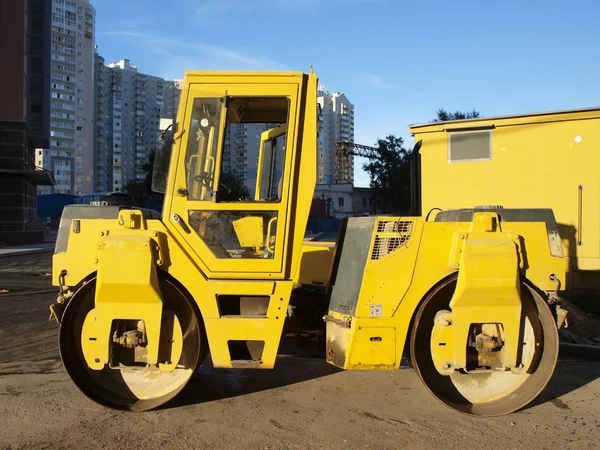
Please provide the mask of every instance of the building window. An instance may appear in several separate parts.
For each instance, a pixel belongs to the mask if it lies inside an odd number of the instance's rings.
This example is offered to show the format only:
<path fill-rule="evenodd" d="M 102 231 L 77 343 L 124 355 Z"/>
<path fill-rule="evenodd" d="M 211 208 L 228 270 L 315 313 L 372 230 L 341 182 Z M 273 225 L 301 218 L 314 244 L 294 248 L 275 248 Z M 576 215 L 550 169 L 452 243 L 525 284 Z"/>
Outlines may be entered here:
<path fill-rule="evenodd" d="M 338 197 L 338 207 L 343 207 L 344 205 L 344 198 L 342 197 Z"/>
<path fill-rule="evenodd" d="M 449 144 L 448 157 L 449 162 L 487 160 L 491 160 L 491 130 L 483 130 L 479 131 L 457 132 L 449 132 L 448 141 Z"/>

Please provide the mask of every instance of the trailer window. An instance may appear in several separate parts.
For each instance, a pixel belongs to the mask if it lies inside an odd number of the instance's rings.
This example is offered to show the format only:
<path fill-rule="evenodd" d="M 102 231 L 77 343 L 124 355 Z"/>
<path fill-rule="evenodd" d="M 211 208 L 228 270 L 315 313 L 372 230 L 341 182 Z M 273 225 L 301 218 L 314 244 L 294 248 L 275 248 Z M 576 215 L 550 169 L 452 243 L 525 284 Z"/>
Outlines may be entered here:
<path fill-rule="evenodd" d="M 491 130 L 471 131 L 449 132 L 448 140 L 449 144 L 449 162 L 487 160 L 491 159 Z"/>

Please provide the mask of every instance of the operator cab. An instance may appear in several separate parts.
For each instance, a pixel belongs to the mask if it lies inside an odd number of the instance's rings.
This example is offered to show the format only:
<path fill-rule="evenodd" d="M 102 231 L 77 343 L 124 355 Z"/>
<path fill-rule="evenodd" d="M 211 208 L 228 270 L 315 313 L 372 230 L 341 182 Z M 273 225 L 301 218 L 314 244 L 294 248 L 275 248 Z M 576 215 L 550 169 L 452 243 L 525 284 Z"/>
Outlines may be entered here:
<path fill-rule="evenodd" d="M 158 148 L 155 161 L 163 165 L 169 160 L 174 166 L 168 172 L 168 187 L 163 180 L 166 201 L 163 219 L 171 221 L 203 263 L 208 266 L 208 272 L 246 272 L 242 261 L 250 259 L 257 260 L 256 273 L 270 273 L 274 277 L 284 276 L 285 265 L 284 260 L 290 233 L 296 231 L 287 225 L 299 190 L 312 199 L 312 192 L 298 187 L 309 183 L 314 174 L 300 178 L 296 171 L 301 150 L 316 153 L 315 127 L 311 121 L 310 142 L 301 149 L 297 147 L 300 132 L 304 138 L 304 112 L 300 109 L 306 100 L 302 87 L 307 78 L 294 75 L 280 78 L 241 83 L 216 81 L 195 83 L 192 78 L 187 88 L 182 91 L 182 103 L 173 135 L 173 157 L 164 156 L 170 149 L 168 144 Z M 304 166 L 302 172 L 309 170 L 317 155 L 302 158 Z M 154 174 L 160 174 L 165 181 L 167 171 L 156 169 Z M 316 107 L 316 101 L 311 97 L 311 109 Z"/>

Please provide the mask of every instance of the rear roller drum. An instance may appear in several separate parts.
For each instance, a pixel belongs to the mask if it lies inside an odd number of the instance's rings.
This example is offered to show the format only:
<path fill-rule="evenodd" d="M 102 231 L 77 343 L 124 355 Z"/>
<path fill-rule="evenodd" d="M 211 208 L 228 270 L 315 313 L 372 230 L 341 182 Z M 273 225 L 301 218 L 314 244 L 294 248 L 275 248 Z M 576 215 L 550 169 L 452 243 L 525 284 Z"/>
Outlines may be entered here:
<path fill-rule="evenodd" d="M 201 361 L 206 346 L 201 327 L 194 309 L 187 297 L 176 284 L 165 278 L 159 277 L 163 301 L 163 320 L 171 322 L 162 326 L 170 329 L 172 342 L 179 340 L 182 346 L 181 355 L 174 370 L 165 372 L 157 367 L 147 367 L 143 364 L 132 364 L 138 367 L 126 367 L 121 364 L 111 367 L 107 364 L 102 370 L 92 370 L 87 366 L 82 350 L 81 340 L 84 322 L 87 315 L 94 307 L 95 279 L 88 283 L 77 292 L 69 303 L 63 315 L 59 333 L 59 347 L 62 361 L 67 372 L 73 381 L 83 393 L 96 402 L 112 408 L 136 411 L 144 411 L 156 408 L 175 397 L 185 386 L 192 376 Z M 114 356 L 124 352 L 118 344 L 112 344 Z M 124 325 L 116 323 L 114 328 L 118 329 Z"/>
<path fill-rule="evenodd" d="M 545 301 L 532 287 L 525 283 L 521 282 L 522 320 L 522 359 L 523 369 L 519 374 L 508 371 L 476 373 L 456 370 L 452 375 L 441 375 L 434 367 L 431 350 L 431 339 L 435 316 L 440 311 L 449 310 L 449 304 L 456 286 L 456 276 L 434 289 L 424 301 L 417 312 L 411 334 L 410 352 L 413 366 L 426 386 L 436 398 L 446 405 L 463 413 L 482 416 L 496 416 L 511 413 L 524 407 L 534 400 L 546 386 L 552 376 L 558 359 L 559 341 L 556 323 L 552 314 Z"/>

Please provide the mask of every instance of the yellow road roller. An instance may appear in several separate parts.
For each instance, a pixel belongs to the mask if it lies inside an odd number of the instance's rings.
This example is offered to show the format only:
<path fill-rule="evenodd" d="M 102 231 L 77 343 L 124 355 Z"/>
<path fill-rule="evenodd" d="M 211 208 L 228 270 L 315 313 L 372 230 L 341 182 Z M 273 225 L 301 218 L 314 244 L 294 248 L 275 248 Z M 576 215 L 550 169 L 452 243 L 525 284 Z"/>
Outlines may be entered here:
<path fill-rule="evenodd" d="M 166 193 L 162 214 L 141 208 L 105 204 L 73 205 L 64 208 L 53 258 L 53 284 L 59 288 L 58 301 L 49 308 L 60 326 L 59 349 L 65 369 L 78 388 L 93 400 L 108 407 L 138 411 L 152 410 L 177 396 L 209 353 L 214 368 L 273 369 L 283 335 L 289 332 L 321 333 L 325 361 L 347 370 L 398 370 L 404 351 L 409 352 L 412 365 L 430 392 L 447 406 L 467 414 L 492 416 L 510 413 L 530 403 L 544 389 L 554 371 L 558 355 L 558 331 L 565 318 L 558 294 L 565 276 L 561 241 L 552 209 L 514 209 L 491 206 L 442 211 L 428 217 L 359 217 L 344 219 L 335 242 L 308 241 L 304 236 L 316 182 L 319 121 L 316 74 L 291 72 L 186 72 L 177 119 L 156 150 L 153 189 Z M 244 176 L 234 176 L 238 164 L 247 164 Z"/>

